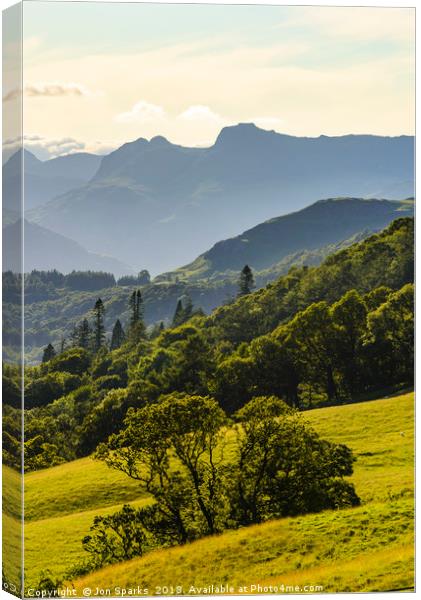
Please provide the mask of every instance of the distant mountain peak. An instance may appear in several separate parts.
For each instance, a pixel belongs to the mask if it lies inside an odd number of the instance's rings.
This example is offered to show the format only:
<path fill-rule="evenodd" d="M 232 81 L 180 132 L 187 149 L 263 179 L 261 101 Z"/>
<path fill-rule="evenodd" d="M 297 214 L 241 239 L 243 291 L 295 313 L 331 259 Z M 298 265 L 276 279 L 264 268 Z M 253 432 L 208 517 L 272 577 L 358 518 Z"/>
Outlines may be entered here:
<path fill-rule="evenodd" d="M 7 163 L 11 164 L 15 163 L 16 164 L 21 160 L 22 156 L 22 151 L 23 153 L 23 157 L 26 162 L 30 164 L 37 164 L 42 162 L 31 152 L 29 150 L 21 148 L 8 159 Z"/>
<path fill-rule="evenodd" d="M 139 138 L 138 138 L 132 142 L 127 142 L 120 147 L 121 148 L 115 148 L 117 149 L 113 152 L 120 150 L 118 149 L 126 147 L 133 145 L 140 145 L 138 146 L 146 145 L 149 143 L 147 139 L 142 137 L 141 137 Z"/>
<path fill-rule="evenodd" d="M 152 145 L 157 146 L 168 146 L 173 145 L 163 136 L 159 135 L 152 138 L 151 139 L 149 143 Z"/>
<path fill-rule="evenodd" d="M 215 146 L 232 142 L 241 144 L 245 143 L 246 144 L 254 142 L 257 139 L 267 138 L 275 135 L 280 136 L 281 134 L 275 132 L 262 129 L 257 126 L 252 122 L 248 123 L 239 123 L 235 125 L 223 127 L 216 140 Z"/>

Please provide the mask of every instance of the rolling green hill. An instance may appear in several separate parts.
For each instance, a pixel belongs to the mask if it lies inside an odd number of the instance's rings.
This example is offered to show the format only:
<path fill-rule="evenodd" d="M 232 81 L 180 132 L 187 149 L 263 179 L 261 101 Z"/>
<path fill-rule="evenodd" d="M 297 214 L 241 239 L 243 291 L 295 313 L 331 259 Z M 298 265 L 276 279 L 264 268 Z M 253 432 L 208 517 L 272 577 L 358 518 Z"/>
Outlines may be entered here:
<path fill-rule="evenodd" d="M 84 587 L 133 588 L 134 583 L 156 594 L 157 586 L 182 586 L 184 593 L 198 594 L 205 587 L 230 583 L 236 593 L 259 593 L 259 589 L 240 590 L 244 586 L 296 586 L 319 585 L 327 592 L 370 591 L 413 588 L 413 419 L 413 394 L 364 403 L 316 410 L 306 414 L 309 422 L 326 438 L 348 444 L 356 452 L 357 460 L 353 480 L 363 500 L 362 507 L 279 520 L 203 539 L 186 546 L 154 552 L 141 558 L 107 568 L 74 582 L 77 592 Z"/>
<path fill-rule="evenodd" d="M 413 427 L 414 401 L 413 392 L 391 398 L 307 411 L 304 416 L 324 438 L 346 444 L 353 449 L 357 459 L 352 479 L 363 502 L 362 507 L 279 520 L 201 540 L 182 547 L 153 552 L 141 558 L 93 573 L 74 584 L 80 592 L 82 587 L 147 585 L 152 591 L 155 585 L 201 586 L 228 580 L 234 585 L 246 584 L 244 572 L 249 583 L 273 584 L 324 585 L 327 591 L 367 591 L 412 587 L 413 535 L 412 509 L 413 483 Z M 138 492 L 136 483 L 124 475 L 105 467 L 102 463 L 87 458 L 25 475 L 26 525 L 26 583 L 36 585 L 41 571 L 49 570 L 54 577 L 59 577 L 85 554 L 80 541 L 88 532 L 94 516 L 115 512 L 124 502 L 139 505 L 149 500 Z M 6 556 L 5 571 L 10 579 L 18 574 L 13 572 L 13 551 L 19 548 L 13 543 Z M 16 522 L 9 508 L 6 525 L 14 540 L 16 536 Z M 5 479 L 10 484 L 13 472 L 5 467 Z"/>

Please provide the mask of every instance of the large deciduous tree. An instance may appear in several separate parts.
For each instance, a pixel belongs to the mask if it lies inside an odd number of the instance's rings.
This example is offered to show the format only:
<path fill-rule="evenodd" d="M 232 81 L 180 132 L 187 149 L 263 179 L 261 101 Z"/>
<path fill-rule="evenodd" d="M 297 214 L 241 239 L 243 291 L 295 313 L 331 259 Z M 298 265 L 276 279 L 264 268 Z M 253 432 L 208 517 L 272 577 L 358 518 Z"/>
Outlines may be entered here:
<path fill-rule="evenodd" d="M 166 523 L 167 534 L 180 544 L 201 536 L 223 530 L 224 526 L 221 511 L 225 487 L 221 482 L 224 473 L 222 448 L 224 443 L 224 437 L 221 429 L 226 420 L 224 413 L 213 398 L 180 394 L 171 394 L 162 397 L 158 403 L 148 405 L 137 410 L 129 409 L 125 422 L 125 428 L 121 433 L 111 436 L 107 443 L 98 448 L 97 457 L 105 461 L 108 465 L 124 472 L 139 481 L 144 490 L 151 494 L 157 502 L 157 518 L 162 527 L 163 519 Z"/>
<path fill-rule="evenodd" d="M 343 445 L 334 444 L 322 439 L 293 411 L 282 401 L 275 397 L 256 397 L 237 412 L 237 459 L 235 463 L 234 494 L 233 506 L 236 520 L 241 526 L 279 517 L 360 504 L 353 485 L 343 480 L 343 476 L 352 474 L 353 455 L 350 449 Z"/>

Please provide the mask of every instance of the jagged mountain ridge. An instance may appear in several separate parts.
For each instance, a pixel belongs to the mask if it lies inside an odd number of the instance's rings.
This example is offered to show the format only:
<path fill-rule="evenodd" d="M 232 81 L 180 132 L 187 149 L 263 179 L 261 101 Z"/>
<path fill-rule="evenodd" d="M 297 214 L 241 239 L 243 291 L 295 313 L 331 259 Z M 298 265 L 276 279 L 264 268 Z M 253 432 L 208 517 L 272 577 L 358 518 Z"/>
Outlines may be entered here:
<path fill-rule="evenodd" d="M 27 217 L 37 223 L 76 240 L 91 251 L 112 255 L 133 266 L 147 268 L 154 274 L 175 268 L 186 263 L 221 239 L 231 237 L 273 216 L 295 211 L 321 198 L 341 196 L 394 198 L 413 196 L 413 138 L 408 136 L 390 137 L 355 135 L 337 137 L 299 138 L 262 130 L 250 123 L 222 129 L 214 145 L 209 148 L 185 148 L 171 143 L 159 136 L 148 142 L 142 138 L 125 145 L 103 158 L 97 172 L 89 183 L 60 196 L 28 213 Z"/>

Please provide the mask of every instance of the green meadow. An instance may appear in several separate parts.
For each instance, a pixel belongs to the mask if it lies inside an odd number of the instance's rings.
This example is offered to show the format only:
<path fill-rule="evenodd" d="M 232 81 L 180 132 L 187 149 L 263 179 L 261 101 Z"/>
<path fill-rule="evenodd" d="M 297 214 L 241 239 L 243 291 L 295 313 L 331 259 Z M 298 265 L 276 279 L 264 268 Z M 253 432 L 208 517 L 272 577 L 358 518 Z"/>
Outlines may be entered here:
<path fill-rule="evenodd" d="M 362 507 L 277 520 L 203 539 L 186 546 L 154 552 L 141 558 L 109 567 L 73 582 L 78 592 L 84 587 L 119 588 L 147 587 L 150 593 L 156 593 L 158 585 L 181 585 L 185 593 L 198 593 L 203 586 L 229 581 L 237 593 L 249 593 L 251 585 L 270 586 L 298 586 L 305 592 L 304 586 L 322 586 L 325 592 L 370 591 L 413 589 L 414 547 L 413 514 L 414 456 L 414 394 L 409 393 L 391 398 L 309 411 L 303 415 L 324 438 L 350 445 L 357 459 L 352 479 L 362 500 Z"/>
<path fill-rule="evenodd" d="M 157 585 L 181 585 L 185 592 L 195 593 L 200 588 L 227 580 L 237 588 L 249 585 L 322 585 L 326 592 L 413 589 L 414 396 L 412 392 L 394 397 L 304 412 L 303 416 L 325 439 L 346 444 L 353 449 L 356 459 L 352 480 L 362 501 L 361 507 L 278 520 L 206 538 L 181 547 L 155 551 L 137 559 L 102 569 L 74 583 L 79 592 L 84 586 L 110 588 L 143 586 L 153 594 Z M 139 506 L 149 500 L 139 492 L 137 482 L 89 457 L 25 475 L 25 578 L 27 587 L 36 585 L 43 571 L 59 578 L 73 565 L 85 556 L 80 541 L 88 532 L 94 517 L 115 512 L 126 502 Z M 18 564 L 19 538 L 17 517 L 9 510 L 4 522 L 11 534 L 5 567 L 6 574 L 17 576 L 12 563 Z M 6 507 L 11 506 L 18 497 L 15 484 L 15 497 L 7 499 Z M 4 467 L 5 476 L 9 481 L 16 474 Z"/>

